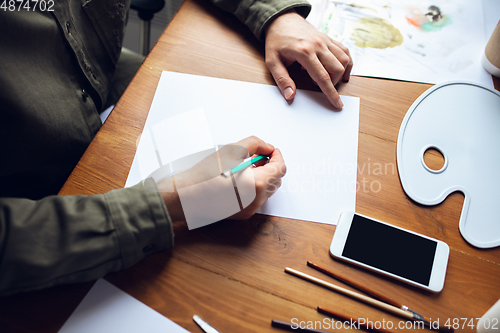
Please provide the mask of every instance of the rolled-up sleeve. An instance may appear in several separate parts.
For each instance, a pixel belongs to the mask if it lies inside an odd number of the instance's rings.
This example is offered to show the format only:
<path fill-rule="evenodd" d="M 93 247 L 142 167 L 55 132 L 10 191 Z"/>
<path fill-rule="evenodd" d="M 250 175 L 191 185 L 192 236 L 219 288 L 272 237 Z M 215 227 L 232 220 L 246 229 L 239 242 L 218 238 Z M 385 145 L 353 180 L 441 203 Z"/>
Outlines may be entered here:
<path fill-rule="evenodd" d="M 165 205 L 152 179 L 130 188 L 114 190 L 104 194 L 88 196 L 52 196 L 36 201 L 26 199 L 0 198 L 0 295 L 49 287 L 57 284 L 81 282 L 97 279 L 108 273 L 129 267 L 150 254 L 174 247 L 172 223 Z"/>
<path fill-rule="evenodd" d="M 301 0 L 241 0 L 237 1 L 233 0 L 210 0 L 218 7 L 233 14 L 243 23 L 250 28 L 253 33 L 259 40 L 263 40 L 264 38 L 263 34 L 266 26 L 272 19 L 286 11 L 293 9 L 299 14 L 304 17 L 308 15 L 311 9 L 311 5 L 307 1 Z"/>

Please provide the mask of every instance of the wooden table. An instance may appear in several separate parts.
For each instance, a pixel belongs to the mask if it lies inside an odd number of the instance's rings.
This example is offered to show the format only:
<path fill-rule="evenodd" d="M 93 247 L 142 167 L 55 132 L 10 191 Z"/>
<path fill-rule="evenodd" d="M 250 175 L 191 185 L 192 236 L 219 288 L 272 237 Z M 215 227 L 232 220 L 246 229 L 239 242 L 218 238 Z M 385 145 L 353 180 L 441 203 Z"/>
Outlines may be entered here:
<path fill-rule="evenodd" d="M 284 268 L 289 266 L 330 281 L 334 281 L 305 265 L 308 260 L 338 271 L 373 289 L 378 290 L 443 324 L 449 319 L 463 325 L 483 315 L 500 297 L 500 248 L 482 250 L 470 246 L 460 235 L 458 225 L 463 199 L 460 193 L 452 194 L 441 206 L 424 207 L 410 200 L 402 190 L 396 167 L 396 142 L 400 124 L 411 103 L 430 86 L 424 84 L 358 77 L 353 77 L 349 83 L 340 84 L 340 94 L 361 97 L 358 164 L 358 182 L 380 185 L 379 189 L 360 188 L 357 194 L 357 211 L 447 242 L 451 250 L 445 286 L 441 293 L 432 294 L 334 260 L 329 256 L 328 249 L 336 226 L 258 215 L 247 221 L 224 221 L 190 232 L 184 223 L 175 223 L 175 247 L 171 252 L 152 255 L 130 269 L 107 275 L 107 280 L 190 331 L 201 332 L 191 319 L 195 313 L 206 319 L 221 332 L 281 332 L 270 325 L 272 319 L 310 321 L 321 321 L 326 317 L 315 312 L 317 305 L 333 309 L 355 318 L 367 318 L 374 322 L 391 321 L 397 326 L 398 318 L 284 273 Z M 263 46 L 233 17 L 200 0 L 186 0 L 178 13 L 163 34 L 61 191 L 62 195 L 103 193 L 124 185 L 136 148 L 136 141 L 143 128 L 162 70 L 268 84 L 275 84 L 263 62 Z M 94 283 L 82 283 L 0 298 L 0 332 L 54 332 L 60 328 Z M 297 66 L 291 68 L 299 88 L 318 90 Z M 463 331 L 474 331 L 466 325 Z"/>

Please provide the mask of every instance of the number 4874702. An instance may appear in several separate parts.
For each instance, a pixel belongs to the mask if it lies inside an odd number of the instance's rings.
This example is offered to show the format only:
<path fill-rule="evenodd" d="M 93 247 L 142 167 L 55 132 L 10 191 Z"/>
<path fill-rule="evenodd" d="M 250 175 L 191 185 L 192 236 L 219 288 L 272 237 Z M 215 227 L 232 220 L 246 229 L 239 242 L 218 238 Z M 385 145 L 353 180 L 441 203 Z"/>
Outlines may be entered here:
<path fill-rule="evenodd" d="M 475 329 L 476 325 L 475 324 L 479 322 L 480 318 L 448 318 L 444 325 L 450 329 L 463 329 L 467 327 L 472 328 L 470 329 Z M 487 329 L 500 329 L 499 322 L 498 318 L 494 318 L 490 319 L 484 318 L 480 325 Z"/>
<path fill-rule="evenodd" d="M 3 0 L 0 5 L 0 10 L 13 12 L 14 11 L 54 11 L 54 0 Z"/>

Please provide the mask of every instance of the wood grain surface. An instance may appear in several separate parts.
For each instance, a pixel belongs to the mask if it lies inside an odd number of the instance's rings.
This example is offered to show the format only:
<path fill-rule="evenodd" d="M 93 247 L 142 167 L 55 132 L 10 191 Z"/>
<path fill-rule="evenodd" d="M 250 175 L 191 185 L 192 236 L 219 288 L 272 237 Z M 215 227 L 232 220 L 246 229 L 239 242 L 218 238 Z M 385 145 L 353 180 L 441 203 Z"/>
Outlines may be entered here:
<path fill-rule="evenodd" d="M 428 207 L 417 204 L 407 197 L 400 184 L 396 163 L 396 142 L 401 121 L 414 100 L 431 86 L 423 84 L 352 76 L 350 82 L 338 84 L 340 94 L 361 97 L 359 134 L 357 212 L 448 242 L 451 250 L 445 286 L 441 293 L 433 294 L 332 259 L 328 252 L 335 226 L 261 215 L 256 215 L 247 221 L 223 221 L 189 232 L 185 223 L 175 223 L 175 247 L 171 251 L 152 255 L 129 269 L 108 275 L 106 279 L 139 300 L 192 332 L 202 332 L 191 319 L 194 314 L 198 314 L 221 332 L 280 332 L 271 326 L 271 320 L 323 321 L 326 317 L 316 311 L 317 305 L 356 318 L 367 318 L 373 321 L 392 321 L 396 327 L 401 319 L 362 303 L 285 273 L 283 268 L 290 267 L 344 287 L 349 287 L 307 266 L 308 260 L 343 274 L 371 289 L 376 290 L 443 324 L 449 319 L 459 323 L 459 331 L 474 332 L 470 326 L 461 327 L 483 315 L 500 297 L 500 248 L 484 250 L 472 247 L 460 236 L 458 226 L 463 200 L 463 194 L 455 193 L 438 206 Z M 186 0 L 145 61 L 104 125 L 61 190 L 60 195 L 103 193 L 124 186 L 136 149 L 136 143 L 144 125 L 161 72 L 165 70 L 273 85 L 274 81 L 264 64 L 263 45 L 235 18 L 200 0 Z M 0 298 L 0 332 L 55 332 L 60 328 L 92 286 L 89 282 Z M 292 66 L 290 70 L 300 89 L 319 90 L 298 66 Z"/>

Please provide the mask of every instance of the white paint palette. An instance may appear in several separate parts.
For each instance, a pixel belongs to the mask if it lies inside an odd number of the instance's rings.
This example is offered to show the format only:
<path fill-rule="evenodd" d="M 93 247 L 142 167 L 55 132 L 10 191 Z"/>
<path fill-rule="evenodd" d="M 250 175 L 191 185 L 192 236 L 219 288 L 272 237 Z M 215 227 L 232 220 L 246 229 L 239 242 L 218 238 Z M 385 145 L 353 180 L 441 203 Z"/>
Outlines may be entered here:
<path fill-rule="evenodd" d="M 444 201 L 449 194 L 458 191 L 462 192 L 465 198 L 459 223 L 459 229 L 464 239 L 472 245 L 481 248 L 488 248 L 500 246 L 500 92 L 475 83 L 454 81 L 433 86 L 418 98 L 409 109 L 400 127 L 397 145 L 397 160 L 399 175 L 404 190 L 409 197 L 420 204 L 435 205 Z M 424 154 L 431 147 L 441 152 L 444 158 L 444 165 L 438 170 L 429 169 L 424 160 Z"/>

